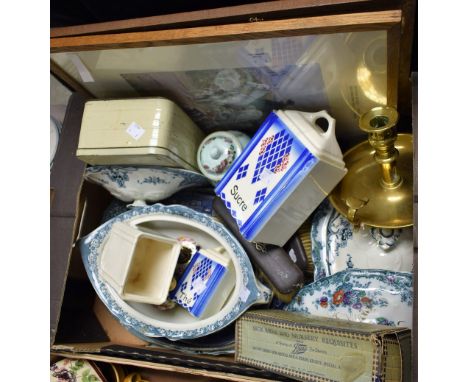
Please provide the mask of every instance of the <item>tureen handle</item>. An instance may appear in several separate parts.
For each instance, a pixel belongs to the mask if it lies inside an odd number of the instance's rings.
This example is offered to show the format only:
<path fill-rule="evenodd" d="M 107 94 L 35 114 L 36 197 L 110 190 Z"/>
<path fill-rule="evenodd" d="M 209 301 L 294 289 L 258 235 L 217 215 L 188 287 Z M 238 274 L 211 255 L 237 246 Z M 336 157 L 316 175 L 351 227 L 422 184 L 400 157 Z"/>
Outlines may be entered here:
<path fill-rule="evenodd" d="M 259 296 L 256 301 L 255 303 L 260 304 L 266 304 L 270 303 L 273 296 L 271 289 L 266 286 L 262 283 L 260 281 L 256 280 L 256 284 L 258 291 Z"/>

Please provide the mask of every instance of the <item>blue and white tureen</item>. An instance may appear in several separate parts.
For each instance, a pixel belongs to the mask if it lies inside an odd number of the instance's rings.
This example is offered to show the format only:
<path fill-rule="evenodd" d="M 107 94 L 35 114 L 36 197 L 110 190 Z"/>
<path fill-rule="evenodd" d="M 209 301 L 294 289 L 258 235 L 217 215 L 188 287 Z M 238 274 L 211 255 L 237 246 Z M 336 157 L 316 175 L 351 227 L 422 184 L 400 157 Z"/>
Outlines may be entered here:
<path fill-rule="evenodd" d="M 84 178 L 89 181 L 95 183 L 104 187 L 115 197 L 125 202 L 133 202 L 134 205 L 146 205 L 146 202 L 156 202 L 172 196 L 176 192 L 189 187 L 198 187 L 210 185 L 209 180 L 204 176 L 196 172 L 183 169 L 158 166 L 144 167 L 118 166 L 92 166 L 85 169 Z"/>

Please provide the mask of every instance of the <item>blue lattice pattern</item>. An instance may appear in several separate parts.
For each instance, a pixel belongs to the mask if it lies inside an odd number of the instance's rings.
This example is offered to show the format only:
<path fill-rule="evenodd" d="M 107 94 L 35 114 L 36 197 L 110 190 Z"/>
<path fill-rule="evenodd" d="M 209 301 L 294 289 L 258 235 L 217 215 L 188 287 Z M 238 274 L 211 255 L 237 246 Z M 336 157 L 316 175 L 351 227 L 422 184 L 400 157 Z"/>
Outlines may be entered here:
<path fill-rule="evenodd" d="M 245 177 L 247 174 L 248 169 L 249 165 L 250 164 L 245 164 L 247 165 L 242 166 L 238 169 L 238 173 L 236 179 L 238 180 Z"/>
<path fill-rule="evenodd" d="M 181 285 L 180 290 L 180 291 L 184 291 L 186 289 L 187 285 L 187 281 L 186 281 Z"/>
<path fill-rule="evenodd" d="M 256 192 L 255 198 L 254 200 L 254 204 L 260 203 L 261 202 L 265 199 L 266 195 L 267 188 L 264 188 Z"/>
<path fill-rule="evenodd" d="M 195 265 L 191 279 L 192 283 L 191 289 L 194 289 L 193 282 L 198 278 L 199 278 L 204 281 L 206 281 L 210 276 L 212 272 L 213 265 L 213 261 L 207 258 L 204 258 L 203 260 Z"/>
<path fill-rule="evenodd" d="M 258 181 L 262 173 L 265 168 L 275 173 L 283 171 L 289 162 L 289 156 L 294 139 L 287 134 L 285 129 L 284 129 L 274 135 L 265 138 L 262 142 L 253 177 L 252 184 Z"/>
<path fill-rule="evenodd" d="M 236 221 L 236 222 L 239 227 L 243 224 L 242 220 L 238 219 L 237 216 L 236 210 L 232 208 L 232 206 L 230 202 L 226 200 L 226 196 L 223 192 L 219 194 L 221 198 L 224 202 L 231 215 Z"/>

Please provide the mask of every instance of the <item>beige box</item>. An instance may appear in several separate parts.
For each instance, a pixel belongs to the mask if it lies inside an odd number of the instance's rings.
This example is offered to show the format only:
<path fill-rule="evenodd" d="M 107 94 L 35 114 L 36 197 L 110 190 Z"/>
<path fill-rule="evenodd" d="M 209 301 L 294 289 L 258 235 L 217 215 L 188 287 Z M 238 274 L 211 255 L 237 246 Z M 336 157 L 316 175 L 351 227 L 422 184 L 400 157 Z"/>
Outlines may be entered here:
<path fill-rule="evenodd" d="M 99 100 L 86 102 L 82 122 L 77 153 L 77 157 L 88 164 L 95 165 L 158 165 L 183 168 L 190 170 L 198 170 L 196 155 L 198 147 L 206 134 L 173 102 L 164 98 L 135 98 L 137 99 Z"/>
<path fill-rule="evenodd" d="M 410 329 L 399 328 L 320 317 L 316 317 L 278 310 L 259 310 L 247 312 L 236 322 L 236 361 L 302 381 L 327 382 L 404 382 L 411 381 L 411 347 Z"/>

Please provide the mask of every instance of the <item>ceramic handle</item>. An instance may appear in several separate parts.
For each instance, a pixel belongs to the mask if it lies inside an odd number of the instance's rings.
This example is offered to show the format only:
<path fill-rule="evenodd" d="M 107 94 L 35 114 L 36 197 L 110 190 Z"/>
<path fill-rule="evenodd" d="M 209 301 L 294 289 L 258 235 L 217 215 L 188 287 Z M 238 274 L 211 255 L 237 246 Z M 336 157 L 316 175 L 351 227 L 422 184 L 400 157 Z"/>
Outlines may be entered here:
<path fill-rule="evenodd" d="M 273 296 L 273 292 L 266 286 L 260 282 L 261 281 L 256 280 L 256 284 L 258 291 L 259 296 L 256 301 L 255 303 L 260 304 L 266 304 L 270 303 Z"/>
<path fill-rule="evenodd" d="M 319 130 L 322 134 L 326 136 L 335 135 L 335 130 L 336 120 L 330 116 L 326 110 L 324 110 L 314 113 L 304 113 L 304 115 L 306 119 L 315 129 Z M 319 126 L 315 122 L 320 118 L 325 118 L 328 122 L 328 129 L 325 131 Z"/>

